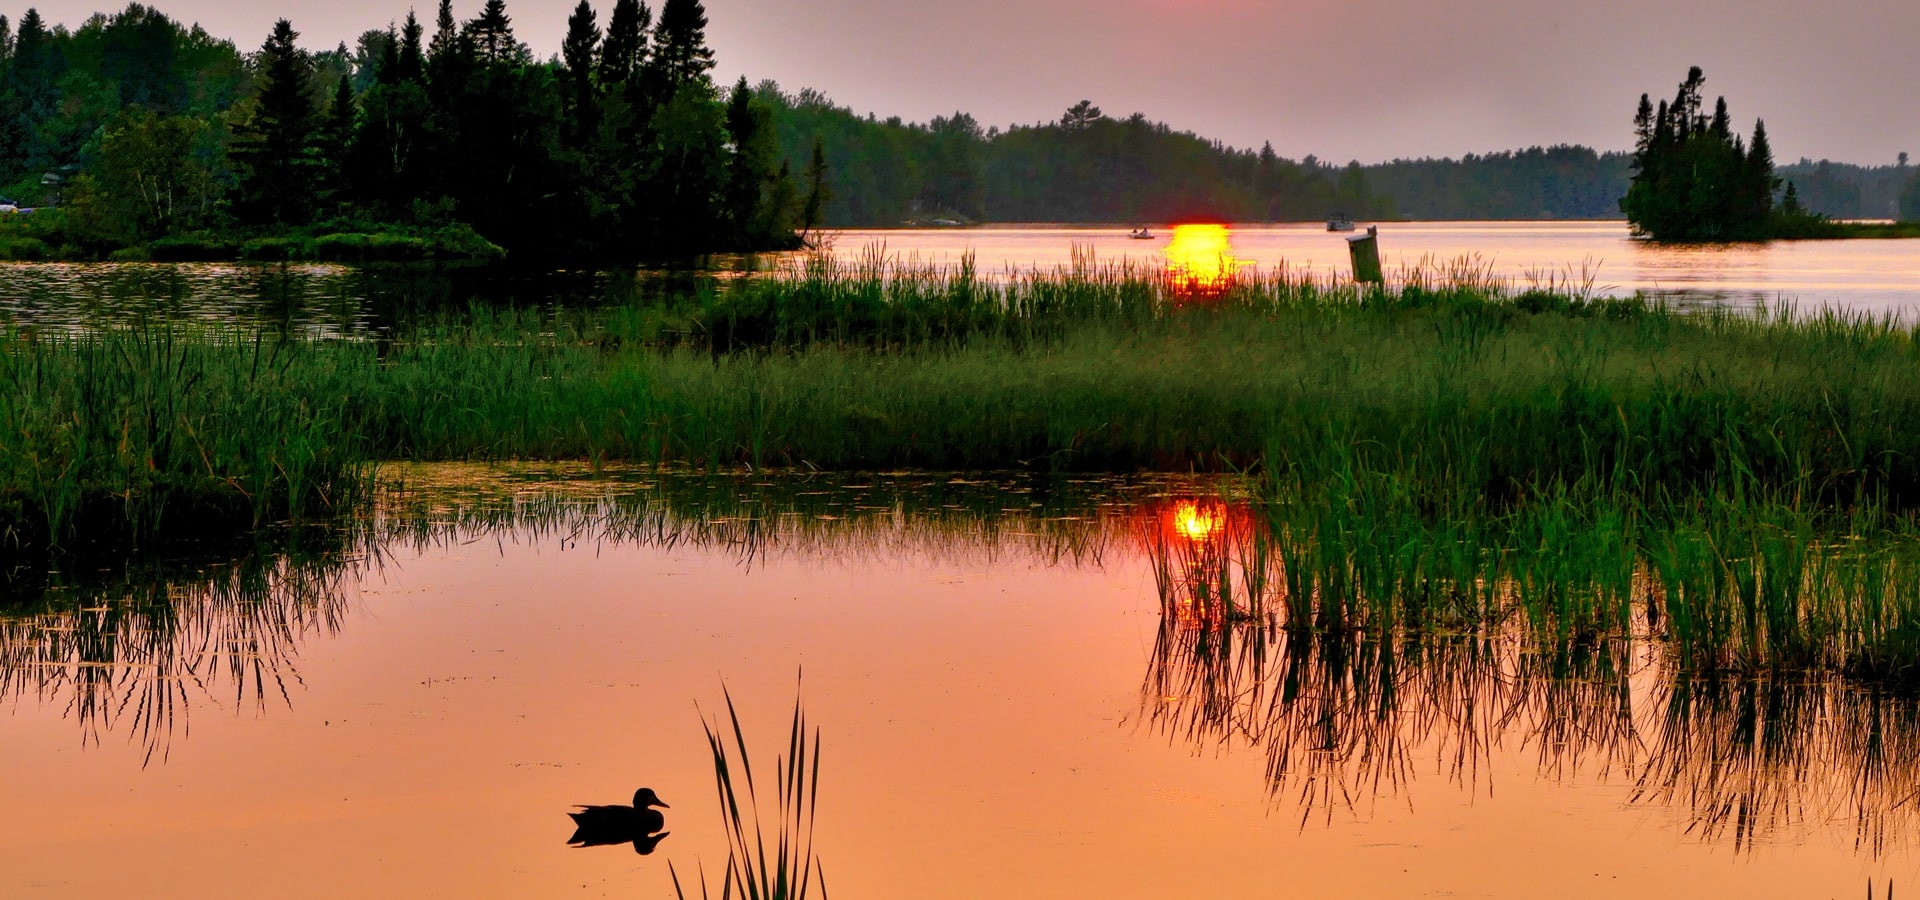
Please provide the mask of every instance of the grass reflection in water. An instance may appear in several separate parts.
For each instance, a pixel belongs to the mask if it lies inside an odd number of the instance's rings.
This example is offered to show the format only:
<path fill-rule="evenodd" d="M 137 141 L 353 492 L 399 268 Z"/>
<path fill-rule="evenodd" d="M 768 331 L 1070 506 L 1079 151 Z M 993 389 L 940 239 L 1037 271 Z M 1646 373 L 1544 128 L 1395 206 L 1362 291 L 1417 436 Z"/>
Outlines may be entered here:
<path fill-rule="evenodd" d="M 1588 778 L 1631 785 L 1631 801 L 1676 810 L 1690 834 L 1739 849 L 1845 824 L 1857 851 L 1877 858 L 1920 829 L 1920 705 L 1912 695 L 1815 672 L 1767 678 L 1709 677 L 1692 668 L 1674 642 L 1654 635 L 1643 617 L 1632 633 L 1595 638 L 1526 626 L 1522 605 L 1502 624 L 1470 629 L 1316 627 L 1318 617 L 1295 615 L 1321 598 L 1289 599 L 1286 544 L 1244 506 L 1206 499 L 1147 508 L 1134 522 L 1160 590 L 1162 617 L 1141 691 L 1137 725 L 1199 750 L 1245 745 L 1265 754 L 1267 789 L 1275 803 L 1294 807 L 1302 825 L 1369 810 L 1377 800 L 1397 796 L 1434 760 L 1462 790 L 1489 787 L 1496 752 L 1518 746 L 1536 758 L 1540 775 L 1557 780 Z M 1197 534 L 1185 528 L 1193 504 L 1213 505 L 1220 527 Z M 1511 584 L 1491 596 L 1515 596 Z"/>
<path fill-rule="evenodd" d="M 1625 784 L 1632 801 L 1677 810 L 1695 835 L 1741 847 L 1845 822 L 1860 853 L 1880 855 L 1920 831 L 1920 708 L 1912 697 L 1830 666 L 1775 671 L 1701 667 L 1674 635 L 1674 597 L 1656 564 L 1641 562 L 1621 579 L 1632 603 L 1605 627 L 1558 628 L 1555 608 L 1527 598 L 1568 591 L 1570 569 L 1549 571 L 1503 554 L 1477 569 L 1425 563 L 1388 578 L 1366 572 L 1365 544 L 1296 541 L 1281 510 L 1253 501 L 1248 482 L 1175 478 L 1130 479 L 904 473 L 783 476 L 748 473 L 698 475 L 587 466 L 391 466 L 375 512 L 317 553 L 257 553 L 176 576 L 139 572 L 106 587 L 51 590 L 33 606 L 0 610 L 0 699 L 62 705 L 91 741 L 120 730 L 161 758 L 192 702 L 265 705 L 288 698 L 301 642 L 337 631 L 347 610 L 340 586 L 392 547 L 434 548 L 489 535 L 512 541 L 703 548 L 729 554 L 747 566 L 776 555 L 859 560 L 913 555 L 980 560 L 1015 558 L 1093 567 L 1139 557 L 1152 575 L 1162 613 L 1134 725 L 1192 747 L 1253 746 L 1266 757 L 1266 790 L 1307 824 L 1399 794 L 1431 759 L 1464 790 L 1487 784 L 1497 751 L 1524 748 L 1545 777 Z M 1383 615 L 1380 590 L 1406 611 L 1409 597 L 1471 595 L 1485 616 Z M 1846 559 L 1894 560 L 1884 549 L 1822 565 L 1837 573 Z"/>
<path fill-rule="evenodd" d="M 225 560 L 187 565 L 135 568 L 114 579 L 48 587 L 30 604 L 0 605 L 0 702 L 58 704 L 81 729 L 84 741 L 97 743 L 103 735 L 120 731 L 142 746 L 144 762 L 166 758 L 176 732 L 184 734 L 193 704 L 263 709 L 272 701 L 291 703 L 289 685 L 300 682 L 297 661 L 302 641 L 338 632 L 348 611 L 339 583 L 354 562 L 340 553 L 262 549 Z"/>

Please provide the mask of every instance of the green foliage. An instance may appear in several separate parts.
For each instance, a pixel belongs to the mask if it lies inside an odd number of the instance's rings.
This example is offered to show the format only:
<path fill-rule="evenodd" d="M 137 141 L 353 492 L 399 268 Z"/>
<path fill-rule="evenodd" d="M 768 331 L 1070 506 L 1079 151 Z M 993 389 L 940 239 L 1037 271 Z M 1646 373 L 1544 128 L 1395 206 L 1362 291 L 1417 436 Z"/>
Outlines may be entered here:
<path fill-rule="evenodd" d="M 988 130 L 963 111 L 922 125 L 860 117 L 808 89 L 792 96 L 766 81 L 755 92 L 774 110 L 774 124 L 793 170 L 806 171 L 805 149 L 818 139 L 824 151 L 831 190 L 820 221 L 831 226 L 869 226 L 947 218 L 963 221 L 1085 221 L 1130 222 L 1209 218 L 1247 221 L 1320 219 L 1336 209 L 1367 218 L 1391 217 L 1393 204 L 1367 187 L 1365 172 L 1343 172 L 1311 158 L 1298 162 L 1282 159 L 1269 148 L 1258 153 L 1233 149 L 1137 116 L 1112 120 L 1086 100 L 1069 109 L 1058 123 Z"/>
<path fill-rule="evenodd" d="M 1468 154 L 1462 158 L 1401 160 L 1365 167 L 1370 182 L 1379 193 L 1396 200 L 1398 211 L 1414 219 L 1453 220 L 1608 219 L 1620 216 L 1619 200 L 1628 190 L 1631 174 L 1629 154 L 1613 152 L 1600 153 L 1586 147 L 1562 146 L 1483 154 Z"/>
<path fill-rule="evenodd" d="M 228 230 L 217 244 L 253 244 L 262 255 L 304 257 L 341 251 L 441 255 L 406 242 L 315 248 L 304 229 L 318 219 L 353 218 L 367 234 L 462 222 L 529 265 L 628 262 L 649 256 L 792 246 L 797 189 L 761 108 L 750 103 L 730 119 L 707 77 L 713 54 L 705 45 L 706 12 L 697 0 L 663 6 L 659 26 L 638 0 L 616 2 L 603 48 L 590 4 L 573 9 L 563 61 L 539 62 L 517 38 L 504 0 L 488 0 L 471 21 L 456 21 L 450 1 L 439 5 L 430 42 L 417 18 L 362 34 L 356 51 L 303 51 L 290 21 L 279 21 L 253 60 L 142 5 L 91 20 L 76 32 L 48 28 L 35 12 L 23 19 L 15 60 L 0 68 L 0 158 L 0 183 L 28 189 L 23 204 L 75 203 L 75 242 L 19 245 L 16 252 L 103 256 L 179 233 Z M 195 134 L 193 153 L 182 155 L 175 132 Z M 203 255 L 185 243 L 159 251 Z M 145 179 L 165 169 L 159 188 Z"/>
<path fill-rule="evenodd" d="M 129 107 L 100 140 L 99 161 L 91 173 L 78 177 L 68 193 L 69 214 L 77 228 L 103 243 L 139 244 L 180 231 L 205 227 L 216 220 L 218 199 L 224 187 L 220 179 L 224 164 L 224 146 L 206 121 L 184 116 L 160 116 L 152 112 Z"/>
<path fill-rule="evenodd" d="M 1802 235 L 1818 230 L 1824 218 L 1807 212 L 1794 201 L 1775 206 L 1774 197 L 1780 185 L 1763 121 L 1756 123 L 1750 148 L 1731 130 L 1725 99 L 1720 99 L 1711 118 L 1703 113 L 1701 89 L 1705 79 L 1700 67 L 1692 67 L 1672 103 L 1663 102 L 1655 109 L 1643 94 L 1635 120 L 1637 142 L 1633 159 L 1634 177 L 1621 206 L 1636 233 L 1660 241 L 1685 242 L 1749 241 Z"/>
<path fill-rule="evenodd" d="M 80 334 L 0 334 L 0 428 L 12 437 L 0 447 L 0 554 L 40 553 L 54 547 L 139 547 L 162 540 L 241 531 L 291 517 L 309 517 L 351 507 L 364 483 L 359 450 L 341 421 L 338 401 L 303 396 L 295 385 L 317 373 L 296 367 L 297 358 L 320 361 L 276 344 L 233 334 L 183 333 L 162 328 Z"/>
<path fill-rule="evenodd" d="M 233 154 L 242 167 L 233 208 L 244 223 L 259 225 L 302 225 L 310 221 L 317 203 L 316 186 L 322 175 L 323 161 L 318 157 L 316 111 L 311 84 L 312 59 L 294 43 L 298 37 L 288 20 L 280 19 L 259 53 L 258 93 L 250 116 L 239 130 Z"/>
<path fill-rule="evenodd" d="M 1920 221 L 1920 173 L 1916 173 L 1908 182 L 1899 199 L 1899 218 L 1904 221 L 1913 222 Z"/>

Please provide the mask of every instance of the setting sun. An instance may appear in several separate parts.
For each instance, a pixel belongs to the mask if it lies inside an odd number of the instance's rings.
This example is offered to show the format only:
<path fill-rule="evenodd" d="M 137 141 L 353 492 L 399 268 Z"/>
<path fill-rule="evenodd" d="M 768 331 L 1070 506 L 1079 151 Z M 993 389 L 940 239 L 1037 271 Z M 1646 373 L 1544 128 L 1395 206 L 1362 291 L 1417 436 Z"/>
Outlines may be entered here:
<path fill-rule="evenodd" d="M 1176 291 L 1184 295 L 1206 295 L 1220 292 L 1229 285 L 1239 266 L 1232 252 L 1229 227 L 1218 224 L 1177 224 L 1166 250 L 1169 279 Z"/>

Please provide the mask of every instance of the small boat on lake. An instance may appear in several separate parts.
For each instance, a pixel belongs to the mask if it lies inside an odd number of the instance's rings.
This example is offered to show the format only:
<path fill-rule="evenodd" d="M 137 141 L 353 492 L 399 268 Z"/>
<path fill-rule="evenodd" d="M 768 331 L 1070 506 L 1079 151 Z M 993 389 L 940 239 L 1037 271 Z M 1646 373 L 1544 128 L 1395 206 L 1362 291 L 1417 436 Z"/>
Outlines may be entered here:
<path fill-rule="evenodd" d="M 1135 240 L 1152 240 L 1156 238 L 1147 227 L 1143 227 L 1130 231 L 1128 237 Z"/>
<path fill-rule="evenodd" d="M 1327 219 L 1327 232 L 1353 232 L 1356 228 L 1354 221 L 1344 213 L 1331 214 Z"/>

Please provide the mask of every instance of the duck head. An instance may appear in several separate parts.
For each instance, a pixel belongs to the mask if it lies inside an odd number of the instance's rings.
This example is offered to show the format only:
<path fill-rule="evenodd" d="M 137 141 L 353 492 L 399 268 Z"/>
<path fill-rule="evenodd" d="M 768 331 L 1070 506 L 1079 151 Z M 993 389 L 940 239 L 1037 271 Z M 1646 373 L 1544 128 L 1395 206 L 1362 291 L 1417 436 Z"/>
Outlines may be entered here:
<path fill-rule="evenodd" d="M 659 798 L 653 789 L 644 787 L 637 790 L 634 796 L 633 807 L 637 809 L 643 809 L 654 807 L 670 808 L 671 807 Z"/>

